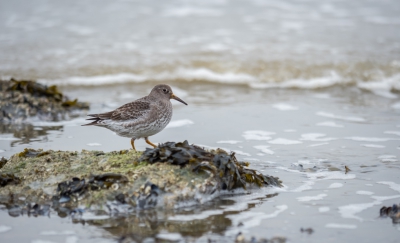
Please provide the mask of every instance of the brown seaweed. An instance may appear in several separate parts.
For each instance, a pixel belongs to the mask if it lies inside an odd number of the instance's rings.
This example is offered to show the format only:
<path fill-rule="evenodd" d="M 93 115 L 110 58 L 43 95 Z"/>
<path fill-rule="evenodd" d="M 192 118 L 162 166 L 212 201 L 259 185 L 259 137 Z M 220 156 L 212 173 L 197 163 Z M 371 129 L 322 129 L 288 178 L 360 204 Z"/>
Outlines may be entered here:
<path fill-rule="evenodd" d="M 191 145 L 186 140 L 183 142 L 168 142 L 160 145 L 153 149 L 147 148 L 146 150 L 139 159 L 139 161 L 146 161 L 150 163 L 160 162 L 173 164 L 183 166 L 190 166 L 194 172 L 208 172 L 218 175 L 219 181 L 223 190 L 230 190 L 241 187 L 245 189 L 247 184 L 255 184 L 260 187 L 270 185 L 277 186 L 281 186 L 281 183 L 278 178 L 271 176 L 266 176 L 254 170 L 247 168 L 248 163 L 242 163 L 237 160 L 234 153 L 229 154 L 225 151 L 220 149 L 214 150 L 209 152 L 199 146 Z"/>

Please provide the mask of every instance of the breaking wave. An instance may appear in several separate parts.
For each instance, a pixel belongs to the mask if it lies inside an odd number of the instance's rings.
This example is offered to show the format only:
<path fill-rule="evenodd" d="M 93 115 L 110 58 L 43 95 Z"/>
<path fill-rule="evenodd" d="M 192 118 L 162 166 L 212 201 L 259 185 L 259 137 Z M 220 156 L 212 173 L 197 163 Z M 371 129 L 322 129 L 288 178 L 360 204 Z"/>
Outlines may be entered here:
<path fill-rule="evenodd" d="M 41 79 L 39 81 L 49 85 L 54 84 L 61 86 L 95 86 L 131 83 L 156 82 L 203 82 L 224 84 L 237 85 L 244 85 L 256 89 L 282 88 L 309 89 L 317 89 L 338 86 L 352 86 L 375 93 L 376 94 L 388 98 L 396 98 L 397 96 L 393 92 L 400 92 L 400 73 L 388 74 L 388 76 L 374 77 L 360 77 L 356 74 L 344 74 L 337 71 L 331 71 L 324 75 L 320 75 L 313 77 L 309 75 L 303 75 L 308 77 L 297 77 L 291 78 L 273 77 L 266 77 L 261 73 L 250 74 L 243 72 L 234 72 L 230 71 L 224 72 L 219 72 L 206 68 L 180 68 L 173 71 L 164 71 L 157 73 L 151 72 L 138 74 L 125 72 L 113 74 L 89 76 L 78 76 L 55 79 Z"/>

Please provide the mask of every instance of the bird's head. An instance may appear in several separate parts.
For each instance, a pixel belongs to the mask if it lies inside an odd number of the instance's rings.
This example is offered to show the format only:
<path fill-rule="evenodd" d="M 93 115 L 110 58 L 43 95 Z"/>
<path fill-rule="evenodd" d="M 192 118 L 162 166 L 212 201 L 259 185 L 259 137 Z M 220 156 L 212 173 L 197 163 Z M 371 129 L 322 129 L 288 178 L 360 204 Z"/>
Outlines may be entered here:
<path fill-rule="evenodd" d="M 181 99 L 175 95 L 174 95 L 170 86 L 165 84 L 159 84 L 161 85 L 156 85 L 152 90 L 150 94 L 150 96 L 155 95 L 158 97 L 160 97 L 168 99 L 174 99 L 186 105 L 189 105 Z"/>

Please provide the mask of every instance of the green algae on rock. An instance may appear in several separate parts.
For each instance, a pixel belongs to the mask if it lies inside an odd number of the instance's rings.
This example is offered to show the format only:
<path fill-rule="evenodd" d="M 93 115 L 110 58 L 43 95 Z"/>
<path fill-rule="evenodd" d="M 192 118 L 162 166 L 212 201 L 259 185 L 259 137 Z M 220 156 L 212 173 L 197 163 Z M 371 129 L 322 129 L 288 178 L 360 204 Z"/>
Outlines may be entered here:
<path fill-rule="evenodd" d="M 70 210 L 77 208 L 84 208 L 88 209 L 107 206 L 110 210 L 121 210 L 121 206 L 133 209 L 160 208 L 171 209 L 190 204 L 201 204 L 214 197 L 218 196 L 220 191 L 241 188 L 261 187 L 270 185 L 281 186 L 279 179 L 275 177 L 263 175 L 258 171 L 247 168 L 248 163 L 242 163 L 237 161 L 234 154 L 229 154 L 221 149 L 208 151 L 185 141 L 181 143 L 168 142 L 154 149 L 148 149 L 143 153 L 127 150 L 108 152 L 83 150 L 80 152 L 25 149 L 22 153 L 14 154 L 0 171 L 0 173 L 12 174 L 22 179 L 19 185 L 7 185 L 0 193 L 0 199 L 12 194 L 14 198 L 24 197 L 26 202 L 36 203 L 40 205 L 51 204 L 55 210 L 68 208 Z"/>
<path fill-rule="evenodd" d="M 37 117 L 40 119 L 48 121 L 57 121 L 65 119 L 72 115 L 73 111 L 81 110 L 89 108 L 88 104 L 83 102 L 78 102 L 78 99 L 71 100 L 59 91 L 56 86 L 49 86 L 43 85 L 34 81 L 24 80 L 16 80 L 12 79 L 9 81 L 0 80 L 0 122 L 21 122 L 31 117 Z"/>

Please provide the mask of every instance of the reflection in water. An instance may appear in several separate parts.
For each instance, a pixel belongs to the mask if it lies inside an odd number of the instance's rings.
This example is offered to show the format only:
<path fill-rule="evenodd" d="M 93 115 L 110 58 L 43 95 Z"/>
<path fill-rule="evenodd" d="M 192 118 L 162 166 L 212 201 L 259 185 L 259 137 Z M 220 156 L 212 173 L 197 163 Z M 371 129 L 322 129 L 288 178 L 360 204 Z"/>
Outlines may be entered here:
<path fill-rule="evenodd" d="M 33 141 L 48 141 L 47 135 L 49 135 L 49 131 L 62 131 L 63 126 L 43 126 L 45 127 L 34 126 L 31 124 L 8 124 L 0 123 L 0 134 L 11 134 L 14 136 L 10 139 L 11 141 L 10 146 L 13 147 L 18 144 L 28 144 Z"/>
<path fill-rule="evenodd" d="M 237 215 L 247 211 L 279 194 L 275 193 L 254 199 L 246 202 L 241 201 L 240 204 L 245 203 L 246 207 L 240 206 L 235 209 L 238 204 L 235 199 L 234 195 L 221 197 L 201 206 L 176 210 L 160 210 L 152 209 L 136 211 L 130 214 L 116 214 L 110 215 L 107 209 L 101 209 L 90 212 L 85 212 L 79 209 L 56 208 L 52 208 L 48 205 L 29 204 L 21 205 L 17 205 L 22 203 L 19 199 L 15 200 L 12 198 L 2 198 L 1 203 L 8 211 L 9 215 L 13 217 L 26 216 L 30 217 L 47 216 L 51 216 L 54 209 L 60 218 L 64 218 L 71 217 L 73 223 L 85 225 L 86 224 L 104 229 L 108 233 L 110 237 L 118 239 L 119 242 L 142 242 L 149 238 L 152 239 L 159 238 L 159 234 L 164 234 L 179 235 L 183 238 L 199 238 L 207 234 L 209 238 L 219 238 L 224 237 L 226 231 L 232 227 L 240 227 L 240 225 L 232 225 L 231 215 Z"/>

